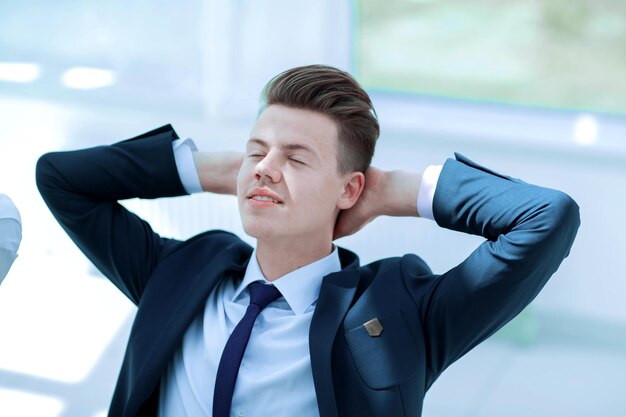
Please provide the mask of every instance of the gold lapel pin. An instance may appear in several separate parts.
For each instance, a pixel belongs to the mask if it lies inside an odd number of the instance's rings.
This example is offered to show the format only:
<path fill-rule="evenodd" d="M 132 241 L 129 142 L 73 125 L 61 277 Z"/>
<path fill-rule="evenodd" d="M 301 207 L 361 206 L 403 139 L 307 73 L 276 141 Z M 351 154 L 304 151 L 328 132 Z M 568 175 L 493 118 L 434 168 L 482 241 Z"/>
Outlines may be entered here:
<path fill-rule="evenodd" d="M 375 319 L 370 320 L 363 324 L 369 335 L 373 337 L 376 337 L 380 335 L 383 329 L 383 327 L 379 320 L 377 318 L 373 318 Z"/>

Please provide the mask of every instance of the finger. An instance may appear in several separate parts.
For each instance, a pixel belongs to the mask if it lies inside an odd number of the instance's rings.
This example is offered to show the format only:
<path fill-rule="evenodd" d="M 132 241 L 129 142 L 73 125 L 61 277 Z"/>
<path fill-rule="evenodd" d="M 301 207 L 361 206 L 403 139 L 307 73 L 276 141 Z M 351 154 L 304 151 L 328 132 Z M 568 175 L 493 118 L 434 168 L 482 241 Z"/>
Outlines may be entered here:
<path fill-rule="evenodd" d="M 335 228 L 334 235 L 334 239 L 336 239 L 354 234 L 364 227 L 371 219 L 355 217 L 354 213 L 342 213 L 339 217 Z"/>
<path fill-rule="evenodd" d="M 340 213 L 337 220 L 333 233 L 333 240 L 335 240 L 340 238 L 346 236 L 344 225 L 344 220 L 343 222 L 342 215 L 344 213 Z"/>
<path fill-rule="evenodd" d="M 348 213 L 342 211 L 338 217 L 334 232 L 334 239 L 338 239 L 352 234 L 355 232 L 350 229 L 356 228 L 355 227 L 350 220 L 354 218 Z"/>

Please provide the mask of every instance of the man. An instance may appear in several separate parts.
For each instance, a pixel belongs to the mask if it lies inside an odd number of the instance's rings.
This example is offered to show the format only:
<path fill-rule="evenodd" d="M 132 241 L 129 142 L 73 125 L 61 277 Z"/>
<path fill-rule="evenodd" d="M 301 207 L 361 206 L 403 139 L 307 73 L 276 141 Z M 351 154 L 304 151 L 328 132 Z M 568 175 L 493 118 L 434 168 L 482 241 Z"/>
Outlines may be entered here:
<path fill-rule="evenodd" d="M 17 256 L 18 251 L 22 237 L 21 220 L 19 212 L 9 197 L 4 194 L 0 193 L 0 284 L 2 283 Z"/>
<path fill-rule="evenodd" d="M 420 416 L 425 392 L 444 369 L 517 315 L 536 295 L 568 254 L 579 225 L 578 205 L 565 193 L 533 185 L 489 170 L 458 154 L 441 166 L 429 166 L 422 174 L 399 171 L 385 172 L 369 166 L 380 130 L 369 97 L 347 73 L 330 67 L 315 65 L 290 69 L 271 80 L 263 91 L 264 100 L 244 153 L 198 153 L 191 141 L 181 141 L 169 125 L 109 146 L 43 155 L 37 165 L 37 184 L 49 208 L 72 239 L 94 263 L 138 308 L 109 415 L 122 416 Z M 385 259 L 361 267 L 356 254 L 333 245 L 333 239 L 351 234 L 379 215 L 426 217 L 449 229 L 481 235 L 487 239 L 465 261 L 442 275 L 436 274 L 416 255 Z M 256 250 L 224 231 L 208 231 L 183 242 L 158 236 L 149 225 L 117 203 L 122 199 L 178 196 L 201 190 L 236 195 L 245 232 L 257 239 Z"/>

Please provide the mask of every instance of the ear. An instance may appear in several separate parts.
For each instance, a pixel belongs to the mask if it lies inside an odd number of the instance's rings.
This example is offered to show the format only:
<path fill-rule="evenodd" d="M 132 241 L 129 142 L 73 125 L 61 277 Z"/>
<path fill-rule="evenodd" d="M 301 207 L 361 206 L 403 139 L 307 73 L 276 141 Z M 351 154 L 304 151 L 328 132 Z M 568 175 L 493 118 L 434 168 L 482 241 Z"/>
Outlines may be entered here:
<path fill-rule="evenodd" d="M 356 203 L 364 188 L 365 182 L 364 174 L 360 172 L 353 172 L 345 176 L 343 188 L 336 207 L 343 210 L 353 207 Z"/>

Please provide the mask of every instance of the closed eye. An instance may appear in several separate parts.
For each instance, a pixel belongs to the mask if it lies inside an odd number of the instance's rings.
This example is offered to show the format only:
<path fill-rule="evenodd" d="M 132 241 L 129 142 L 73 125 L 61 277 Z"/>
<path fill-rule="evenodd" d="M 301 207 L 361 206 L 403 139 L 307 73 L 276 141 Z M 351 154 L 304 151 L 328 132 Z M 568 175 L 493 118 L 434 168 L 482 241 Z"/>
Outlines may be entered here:
<path fill-rule="evenodd" d="M 292 158 L 289 158 L 289 160 L 299 164 L 306 165 L 306 163 L 302 161 Z"/>

